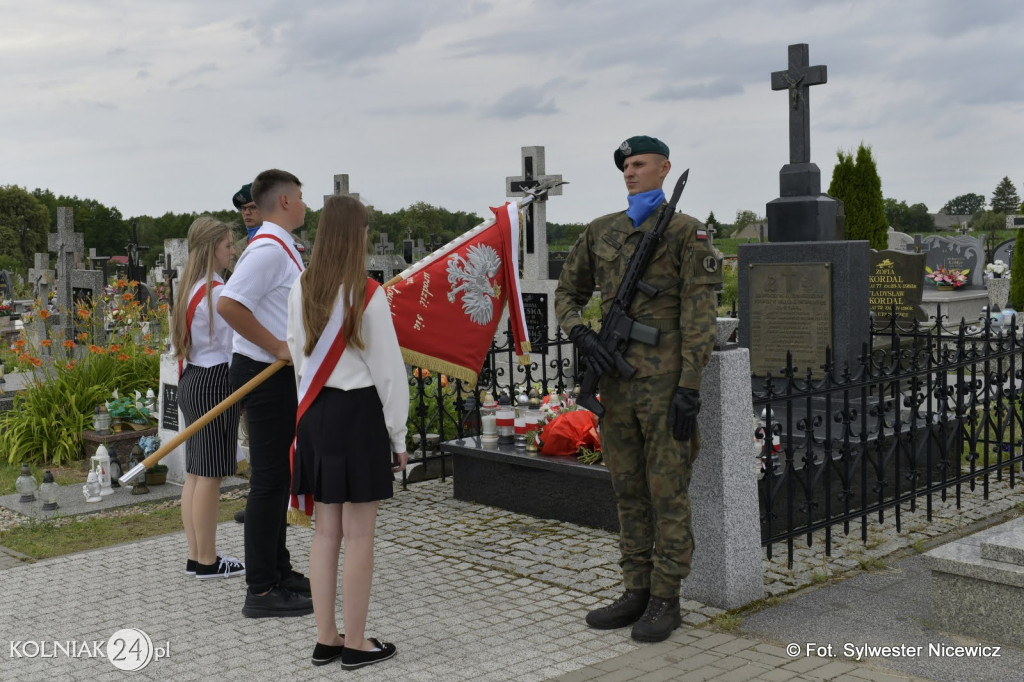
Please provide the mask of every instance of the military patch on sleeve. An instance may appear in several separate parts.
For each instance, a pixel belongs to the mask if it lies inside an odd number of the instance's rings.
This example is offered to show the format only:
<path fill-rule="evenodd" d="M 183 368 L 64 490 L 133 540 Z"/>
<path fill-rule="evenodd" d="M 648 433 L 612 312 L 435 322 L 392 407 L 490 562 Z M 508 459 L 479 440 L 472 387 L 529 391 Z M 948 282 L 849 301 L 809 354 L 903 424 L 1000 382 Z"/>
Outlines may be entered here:
<path fill-rule="evenodd" d="M 713 255 L 709 255 L 704 257 L 702 261 L 702 265 L 705 271 L 709 273 L 714 273 L 718 271 L 718 259 Z"/>
<path fill-rule="evenodd" d="M 699 229 L 696 232 L 696 239 L 702 241 L 707 241 L 708 237 L 707 231 Z"/>

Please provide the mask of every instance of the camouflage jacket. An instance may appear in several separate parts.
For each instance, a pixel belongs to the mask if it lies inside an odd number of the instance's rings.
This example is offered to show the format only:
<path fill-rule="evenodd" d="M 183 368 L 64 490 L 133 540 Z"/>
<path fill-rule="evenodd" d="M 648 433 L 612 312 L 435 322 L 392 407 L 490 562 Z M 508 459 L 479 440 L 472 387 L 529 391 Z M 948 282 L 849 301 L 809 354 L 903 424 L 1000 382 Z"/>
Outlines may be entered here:
<path fill-rule="evenodd" d="M 717 315 L 715 286 L 722 281 L 718 257 L 712 245 L 697 234 L 705 227 L 690 215 L 676 214 L 666 229 L 642 279 L 660 291 L 651 299 L 638 292 L 629 312 L 639 322 L 656 326 L 662 331 L 658 346 L 648 346 L 635 341 L 630 342 L 624 358 L 637 369 L 636 378 L 675 372 L 679 374 L 679 386 L 700 390 L 702 372 L 713 348 Z M 555 294 L 555 312 L 565 334 L 582 322 L 581 312 L 597 286 L 602 294 L 602 314 L 607 315 L 630 258 L 645 233 L 654 229 L 659 211 L 655 212 L 636 229 L 623 211 L 603 216 L 590 223 L 574 245 L 564 264 Z"/>

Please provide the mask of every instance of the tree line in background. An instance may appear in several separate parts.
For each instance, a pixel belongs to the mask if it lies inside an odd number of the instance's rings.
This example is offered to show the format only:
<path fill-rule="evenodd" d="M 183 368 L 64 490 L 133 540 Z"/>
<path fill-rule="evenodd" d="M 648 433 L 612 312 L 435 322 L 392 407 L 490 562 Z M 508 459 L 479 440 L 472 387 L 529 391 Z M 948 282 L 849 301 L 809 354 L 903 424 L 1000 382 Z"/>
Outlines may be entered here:
<path fill-rule="evenodd" d="M 151 247 L 141 252 L 142 263 L 151 268 L 166 239 L 186 237 L 189 226 L 201 213 L 166 213 L 160 217 L 140 216 L 125 218 L 117 208 L 106 206 L 93 199 L 55 194 L 47 189 L 28 190 L 14 186 L 0 186 L 0 268 L 25 275 L 36 252 L 48 252 L 48 234 L 57 230 L 57 207 L 73 208 L 75 231 L 83 233 L 86 249 L 94 248 L 100 256 L 124 255 L 135 224 L 140 245 Z M 846 239 L 867 239 L 875 249 L 885 248 L 888 226 L 905 233 L 935 232 L 934 220 L 923 203 L 911 204 L 883 196 L 879 176 L 870 148 L 861 144 L 855 153 L 839 152 L 828 193 L 844 202 L 846 219 L 845 231 Z M 420 202 L 389 214 L 370 207 L 370 242 L 376 242 L 384 232 L 400 254 L 403 239 L 446 242 L 480 224 L 484 219 L 473 213 L 449 210 Z M 939 212 L 953 216 L 968 216 L 971 230 L 993 232 L 1004 228 L 1006 214 L 1024 213 L 1024 206 L 1013 182 L 1006 176 L 997 185 L 986 208 L 986 197 L 970 192 L 949 200 Z M 730 237 L 747 226 L 765 221 L 754 211 L 738 209 L 734 223 L 721 223 L 712 211 L 704 221 L 719 238 Z M 568 250 L 585 227 L 583 223 L 547 223 L 549 249 Z M 321 211 L 307 210 L 305 225 L 295 233 L 313 241 Z M 223 210 L 207 213 L 234 226 L 240 236 L 245 233 L 238 211 Z"/>

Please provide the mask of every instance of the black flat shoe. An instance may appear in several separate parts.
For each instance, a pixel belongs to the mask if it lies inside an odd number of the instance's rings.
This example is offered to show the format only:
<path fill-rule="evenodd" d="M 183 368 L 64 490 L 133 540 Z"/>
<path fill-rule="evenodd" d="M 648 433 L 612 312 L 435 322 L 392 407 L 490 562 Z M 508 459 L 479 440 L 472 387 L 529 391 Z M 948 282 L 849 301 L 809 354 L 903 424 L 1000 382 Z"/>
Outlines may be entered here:
<path fill-rule="evenodd" d="M 395 645 L 390 643 L 383 643 L 374 638 L 367 638 L 377 647 L 377 651 L 365 651 L 343 647 L 341 653 L 342 667 L 346 669 L 354 669 L 377 663 L 386 660 L 395 656 L 397 652 Z"/>
<path fill-rule="evenodd" d="M 312 664 L 316 666 L 320 666 L 328 664 L 341 657 L 344 647 L 343 645 L 339 646 L 326 645 L 318 642 L 315 646 L 312 658 Z"/>

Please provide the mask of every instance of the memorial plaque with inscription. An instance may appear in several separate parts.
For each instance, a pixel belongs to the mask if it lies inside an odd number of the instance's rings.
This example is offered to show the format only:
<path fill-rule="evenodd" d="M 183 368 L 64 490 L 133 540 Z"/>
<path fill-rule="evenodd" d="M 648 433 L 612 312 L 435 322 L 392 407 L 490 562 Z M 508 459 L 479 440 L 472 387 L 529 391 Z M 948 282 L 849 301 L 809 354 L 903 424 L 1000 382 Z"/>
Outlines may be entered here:
<path fill-rule="evenodd" d="M 762 377 L 769 372 L 776 377 L 785 368 L 787 351 L 792 353 L 793 363 L 803 377 L 809 368 L 814 376 L 823 376 L 820 366 L 826 361 L 826 347 L 833 347 L 832 328 L 832 288 L 830 263 L 758 263 L 749 265 L 749 313 L 750 325 L 749 342 L 751 372 Z"/>
<path fill-rule="evenodd" d="M 548 328 L 548 295 L 541 293 L 522 293 L 524 316 L 525 316 L 528 335 L 532 352 L 543 352 L 547 344 Z"/>
<path fill-rule="evenodd" d="M 179 427 L 178 415 L 177 392 L 177 385 L 164 383 L 163 386 L 163 395 L 161 421 L 162 428 L 174 431 L 178 431 Z"/>
<path fill-rule="evenodd" d="M 923 321 L 928 318 L 920 307 L 923 293 L 923 282 L 926 254 L 908 253 L 891 250 L 877 251 L 872 250 L 871 255 L 869 275 L 869 305 L 877 319 L 892 319 L 894 305 L 897 319 Z"/>

